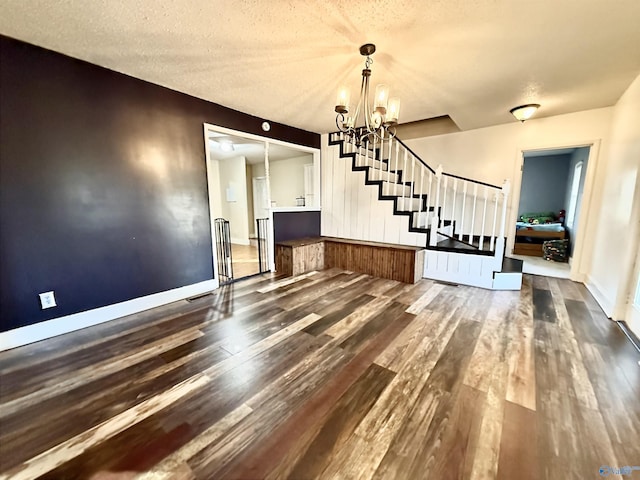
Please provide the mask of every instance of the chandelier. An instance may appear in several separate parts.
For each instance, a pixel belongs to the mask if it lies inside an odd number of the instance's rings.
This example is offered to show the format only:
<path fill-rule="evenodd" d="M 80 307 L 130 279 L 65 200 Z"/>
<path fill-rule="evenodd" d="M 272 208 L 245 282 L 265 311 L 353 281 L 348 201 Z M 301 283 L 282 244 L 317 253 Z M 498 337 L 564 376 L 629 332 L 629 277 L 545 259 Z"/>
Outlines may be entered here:
<path fill-rule="evenodd" d="M 362 144 L 375 141 L 382 142 L 391 138 L 395 137 L 400 105 L 400 100 L 396 98 L 389 98 L 389 88 L 385 85 L 378 85 L 375 90 L 375 95 L 372 109 L 369 100 L 369 80 L 371 76 L 371 66 L 373 62 L 370 56 L 375 52 L 376 48 L 374 44 L 365 44 L 360 47 L 359 51 L 362 56 L 366 56 L 365 67 L 362 71 L 362 80 L 359 99 L 354 112 L 350 107 L 350 93 L 347 87 L 340 87 L 337 98 L 335 109 L 337 113 L 336 124 L 339 130 L 346 134 L 347 138 L 355 142 L 358 147 Z M 363 124 L 359 123 L 361 112 L 363 117 Z"/>

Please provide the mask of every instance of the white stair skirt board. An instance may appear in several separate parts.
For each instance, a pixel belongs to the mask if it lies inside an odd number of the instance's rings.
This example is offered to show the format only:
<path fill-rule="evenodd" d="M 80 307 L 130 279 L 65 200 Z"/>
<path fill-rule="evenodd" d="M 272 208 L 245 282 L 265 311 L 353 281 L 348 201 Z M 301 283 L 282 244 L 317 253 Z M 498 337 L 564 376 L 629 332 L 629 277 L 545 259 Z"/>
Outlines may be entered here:
<path fill-rule="evenodd" d="M 488 256 L 441 251 L 427 250 L 425 257 L 424 278 L 496 290 L 521 290 L 522 273 L 496 273 L 496 257 Z"/>
<path fill-rule="evenodd" d="M 522 284 L 522 273 L 518 272 L 496 272 L 493 280 L 493 284 L 492 289 L 497 290 L 521 290 Z"/>
<path fill-rule="evenodd" d="M 0 351 L 6 350 L 85 328 L 170 303 L 206 293 L 217 288 L 217 283 L 214 279 L 182 287 L 91 310 L 49 320 L 0 333 Z"/>

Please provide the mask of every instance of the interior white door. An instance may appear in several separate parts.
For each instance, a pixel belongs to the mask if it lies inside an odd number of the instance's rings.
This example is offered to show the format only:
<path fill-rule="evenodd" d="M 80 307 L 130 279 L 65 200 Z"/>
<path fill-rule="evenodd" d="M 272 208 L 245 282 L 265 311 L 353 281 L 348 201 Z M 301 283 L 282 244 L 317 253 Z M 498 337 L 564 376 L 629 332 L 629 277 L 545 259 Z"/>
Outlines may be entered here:
<path fill-rule="evenodd" d="M 253 177 L 253 191 L 254 213 L 255 219 L 265 218 L 269 218 L 269 206 L 266 177 Z"/>

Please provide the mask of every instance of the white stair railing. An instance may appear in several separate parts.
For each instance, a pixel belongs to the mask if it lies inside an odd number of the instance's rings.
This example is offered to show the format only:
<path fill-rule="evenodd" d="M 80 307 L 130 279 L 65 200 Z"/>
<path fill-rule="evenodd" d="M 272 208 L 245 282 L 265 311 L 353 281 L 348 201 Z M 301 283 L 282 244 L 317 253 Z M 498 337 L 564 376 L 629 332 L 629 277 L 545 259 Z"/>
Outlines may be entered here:
<path fill-rule="evenodd" d="M 508 181 L 498 186 L 446 173 L 441 166 L 433 170 L 398 138 L 373 139 L 369 146 L 352 143 L 341 133 L 329 135 L 331 141 L 344 143 L 343 151 L 355 153 L 356 164 L 369 166 L 371 178 L 380 181 L 386 180 L 383 194 L 395 197 L 396 209 L 410 214 L 410 226 L 429 231 L 429 245 L 434 246 L 445 237 L 476 246 L 478 250 L 495 252 L 504 250 L 504 239 L 506 228 L 507 208 L 510 185 Z M 385 164 L 385 150 L 387 155 Z"/>

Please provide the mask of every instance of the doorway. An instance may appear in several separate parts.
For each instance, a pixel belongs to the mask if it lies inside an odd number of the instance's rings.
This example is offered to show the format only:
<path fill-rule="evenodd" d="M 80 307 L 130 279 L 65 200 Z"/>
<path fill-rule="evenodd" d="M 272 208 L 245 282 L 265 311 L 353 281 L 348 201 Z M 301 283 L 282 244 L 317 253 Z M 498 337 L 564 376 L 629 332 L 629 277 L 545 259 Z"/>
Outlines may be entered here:
<path fill-rule="evenodd" d="M 583 215 L 583 200 L 591 146 L 581 146 L 568 148 L 522 151 L 522 160 L 520 190 L 517 202 L 514 194 L 514 203 L 517 207 L 512 256 L 524 261 L 523 272 L 560 278 L 572 278 L 572 267 L 582 239 L 581 233 L 587 218 Z"/>
<path fill-rule="evenodd" d="M 265 212 L 261 209 L 256 217 L 255 205 L 262 207 L 261 199 L 254 199 L 254 178 L 253 171 L 256 166 L 263 168 L 265 154 L 264 143 L 231 134 L 209 130 L 207 134 L 207 164 L 211 219 L 214 226 L 214 237 L 218 259 L 218 272 L 221 284 L 227 283 L 268 271 L 260 261 L 267 253 L 258 251 L 260 247 L 264 248 L 265 242 L 260 242 L 258 235 L 261 231 L 258 229 L 256 220 L 265 218 Z M 263 198 L 265 193 L 260 193 Z"/>
<path fill-rule="evenodd" d="M 319 150 L 287 143 L 212 125 L 204 124 L 204 130 L 209 203 L 212 229 L 214 265 L 221 285 L 251 276 L 274 270 L 273 212 L 276 207 L 283 209 L 296 207 L 301 197 L 303 206 L 306 198 L 317 201 L 312 192 L 307 192 L 310 187 L 319 192 Z"/>

